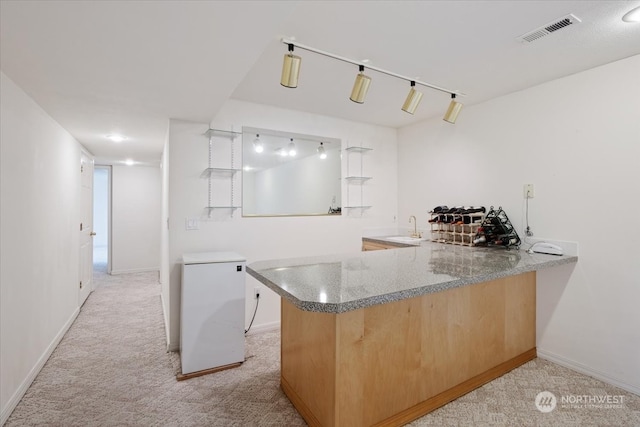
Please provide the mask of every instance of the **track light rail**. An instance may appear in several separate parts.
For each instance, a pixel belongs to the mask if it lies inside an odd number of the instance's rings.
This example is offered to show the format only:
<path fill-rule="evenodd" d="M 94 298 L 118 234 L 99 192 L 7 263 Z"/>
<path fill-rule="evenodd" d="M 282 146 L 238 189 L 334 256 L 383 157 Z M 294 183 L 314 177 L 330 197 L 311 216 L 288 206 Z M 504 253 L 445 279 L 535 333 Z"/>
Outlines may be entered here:
<path fill-rule="evenodd" d="M 283 38 L 282 37 L 281 42 L 287 45 L 292 45 L 300 49 L 312 52 L 358 66 L 364 66 L 367 70 L 371 70 L 407 81 L 439 91 L 453 95 L 460 96 L 465 96 L 465 93 L 448 89 L 408 77 L 383 69 L 365 64 L 361 62 L 305 45 L 289 39 Z"/>

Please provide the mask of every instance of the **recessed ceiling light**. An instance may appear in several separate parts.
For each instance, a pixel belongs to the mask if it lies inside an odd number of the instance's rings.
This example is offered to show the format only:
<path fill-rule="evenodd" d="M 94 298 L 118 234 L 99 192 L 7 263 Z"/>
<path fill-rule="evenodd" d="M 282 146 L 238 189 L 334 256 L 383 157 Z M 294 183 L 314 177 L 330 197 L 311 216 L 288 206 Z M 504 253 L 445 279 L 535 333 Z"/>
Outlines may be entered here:
<path fill-rule="evenodd" d="M 370 59 L 363 59 L 361 62 L 366 64 L 367 63 L 371 62 L 370 61 Z"/>
<path fill-rule="evenodd" d="M 134 165 L 136 163 L 135 161 L 131 159 L 128 159 L 124 161 L 125 165 L 130 166 Z"/>
<path fill-rule="evenodd" d="M 623 21 L 628 22 L 640 22 L 640 7 L 636 7 L 630 11 L 625 14 L 622 18 Z"/>
<path fill-rule="evenodd" d="M 106 136 L 106 137 L 112 141 L 117 143 L 125 141 L 128 138 L 124 136 L 117 134 L 110 134 Z"/>

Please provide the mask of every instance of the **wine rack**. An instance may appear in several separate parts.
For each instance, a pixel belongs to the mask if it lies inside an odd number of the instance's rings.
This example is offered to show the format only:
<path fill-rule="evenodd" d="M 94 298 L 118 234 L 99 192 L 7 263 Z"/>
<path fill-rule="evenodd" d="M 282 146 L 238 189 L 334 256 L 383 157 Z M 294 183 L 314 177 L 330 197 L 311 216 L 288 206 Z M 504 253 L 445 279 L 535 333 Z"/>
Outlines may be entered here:
<path fill-rule="evenodd" d="M 512 247 L 516 249 L 520 247 L 521 241 L 515 229 L 511 223 L 504 210 L 500 207 L 496 210 L 491 206 L 489 211 L 476 231 L 476 236 L 473 243 L 478 246 L 502 246 L 508 249 Z"/>

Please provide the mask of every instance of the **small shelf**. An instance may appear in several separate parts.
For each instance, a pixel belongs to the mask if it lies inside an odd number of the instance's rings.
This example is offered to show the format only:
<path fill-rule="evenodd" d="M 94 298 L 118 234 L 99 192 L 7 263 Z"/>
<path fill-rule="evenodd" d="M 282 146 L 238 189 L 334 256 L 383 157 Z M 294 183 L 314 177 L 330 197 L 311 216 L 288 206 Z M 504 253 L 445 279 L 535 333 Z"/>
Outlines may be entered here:
<path fill-rule="evenodd" d="M 371 148 L 356 146 L 351 146 L 353 147 L 349 147 L 345 148 L 346 151 L 351 152 L 358 152 L 362 153 L 374 150 Z"/>
<path fill-rule="evenodd" d="M 229 131 L 216 129 L 208 129 L 205 133 L 206 136 L 210 138 L 213 136 L 224 137 L 233 139 L 237 137 L 242 135 L 242 133 L 240 132 Z"/>
<path fill-rule="evenodd" d="M 208 206 L 204 208 L 209 211 L 211 211 L 217 209 L 228 209 L 235 210 L 241 208 L 240 206 Z"/>
<path fill-rule="evenodd" d="M 207 168 L 202 171 L 199 177 L 207 180 L 208 188 L 208 199 L 204 208 L 210 219 L 215 211 L 233 216 L 235 211 L 241 207 L 241 203 L 236 200 L 234 188 L 242 175 L 236 173 L 243 171 L 238 166 L 234 154 L 239 144 L 241 149 L 241 139 L 242 133 L 231 130 L 225 130 L 209 128 L 204 134 L 208 139 L 208 157 Z"/>
<path fill-rule="evenodd" d="M 372 177 L 360 176 L 348 176 L 344 179 L 350 182 L 364 182 L 369 180 L 373 178 Z"/>
<path fill-rule="evenodd" d="M 209 178 L 214 176 L 225 177 L 231 177 L 237 172 L 241 171 L 241 169 L 216 168 L 206 168 L 199 177 L 204 178 Z"/>
<path fill-rule="evenodd" d="M 344 178 L 346 182 L 346 204 L 350 205 L 343 208 L 359 214 L 363 216 L 365 211 L 373 206 L 364 204 L 366 199 L 364 196 L 365 183 L 374 177 L 364 175 L 364 155 L 374 149 L 361 146 L 351 146 L 345 148 L 346 155 L 346 173 Z"/>

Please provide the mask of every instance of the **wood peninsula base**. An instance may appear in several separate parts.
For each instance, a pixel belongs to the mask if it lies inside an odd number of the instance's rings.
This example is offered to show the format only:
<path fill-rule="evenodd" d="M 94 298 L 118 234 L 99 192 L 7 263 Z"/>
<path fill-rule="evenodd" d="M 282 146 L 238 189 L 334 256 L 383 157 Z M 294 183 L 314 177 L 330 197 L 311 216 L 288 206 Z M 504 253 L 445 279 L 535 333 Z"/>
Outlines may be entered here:
<path fill-rule="evenodd" d="M 284 392 L 309 425 L 330 427 L 349 426 L 400 426 L 424 415 L 536 357 L 535 339 L 536 271 L 337 314 L 302 311 L 283 298 L 282 303 L 281 385 Z"/>

